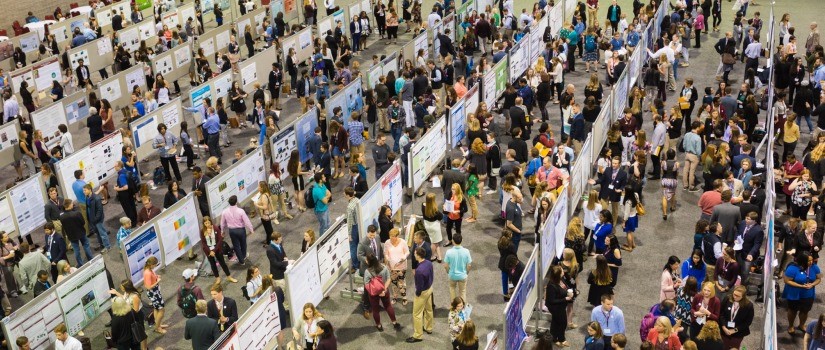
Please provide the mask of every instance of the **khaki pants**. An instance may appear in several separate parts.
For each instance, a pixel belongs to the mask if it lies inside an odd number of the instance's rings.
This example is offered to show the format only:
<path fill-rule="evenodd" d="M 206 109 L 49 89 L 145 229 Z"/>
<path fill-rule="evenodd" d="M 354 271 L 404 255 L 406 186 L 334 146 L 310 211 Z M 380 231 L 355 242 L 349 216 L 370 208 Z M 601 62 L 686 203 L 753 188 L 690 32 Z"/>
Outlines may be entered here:
<path fill-rule="evenodd" d="M 432 287 L 420 293 L 421 295 L 416 296 L 413 301 L 413 318 L 414 332 L 413 337 L 420 340 L 423 336 L 423 331 L 432 332 L 434 324 L 433 304 L 431 300 L 432 296 Z"/>
<path fill-rule="evenodd" d="M 389 120 L 387 116 L 387 111 L 386 107 L 378 107 L 378 124 L 379 132 L 385 132 L 389 130 L 390 126 Z M 373 139 L 374 139 L 378 136 L 377 135 L 373 135 Z"/>
<path fill-rule="evenodd" d="M 580 154 L 581 149 L 583 145 L 582 146 L 582 142 L 574 139 L 573 142 L 573 147 L 575 154 Z"/>
<path fill-rule="evenodd" d="M 284 291 L 288 290 L 286 288 L 286 286 L 285 279 L 277 279 L 279 280 L 274 280 L 274 284 L 279 287 Z M 284 303 L 284 308 L 289 311 L 290 307 L 288 300 L 285 300 Z M 250 291 L 253 292 L 254 294 L 254 291 Z"/>
<path fill-rule="evenodd" d="M 308 110 L 307 102 L 307 98 L 305 97 L 300 97 L 299 99 L 302 110 L 302 113 L 306 113 Z"/>
<path fill-rule="evenodd" d="M 445 89 L 444 88 L 441 88 L 437 89 L 433 89 L 433 95 L 439 97 L 437 98 L 436 107 L 436 111 L 442 111 L 444 107 L 444 93 Z M 443 74 L 442 77 L 443 79 Z"/>
<path fill-rule="evenodd" d="M 478 202 L 477 196 L 468 196 L 469 198 L 469 204 L 471 212 L 471 217 L 475 219 L 478 219 L 478 209 L 477 200 Z"/>
<path fill-rule="evenodd" d="M 456 296 L 460 296 L 466 302 L 466 279 L 458 281 L 451 280 L 449 281 L 450 297 L 450 301 L 454 300 Z"/>
<path fill-rule="evenodd" d="M 607 208 L 609 204 L 611 209 L 610 208 L 612 215 L 613 213 L 613 225 L 615 225 L 616 224 L 620 213 L 619 210 L 619 202 L 615 202 L 603 200 L 601 200 L 600 203 L 601 204 L 603 209 Z"/>
<path fill-rule="evenodd" d="M 705 281 L 714 282 L 716 281 L 715 274 L 715 266 L 713 266 L 706 264 L 706 274 Z"/>
<path fill-rule="evenodd" d="M 684 185 L 690 188 L 694 188 L 695 177 L 695 173 L 697 169 L 699 162 L 699 158 L 697 155 L 690 153 L 685 153 L 685 161 L 683 173 L 683 181 Z"/>
<path fill-rule="evenodd" d="M 350 148 L 350 154 L 356 154 L 356 153 L 360 154 L 364 154 L 365 150 L 365 143 L 368 141 L 364 140 L 360 145 L 351 145 Z"/>
<path fill-rule="evenodd" d="M 80 202 L 76 202 L 78 207 L 77 209 L 81 214 L 84 221 L 84 225 L 85 233 L 88 234 L 89 232 L 89 221 L 87 215 L 87 207 L 85 203 L 81 204 Z"/>
<path fill-rule="evenodd" d="M 594 26 L 594 24 L 597 20 L 597 15 L 598 9 L 592 9 L 588 6 L 586 10 L 587 16 L 587 22 L 588 22 L 587 26 L 589 27 Z"/>

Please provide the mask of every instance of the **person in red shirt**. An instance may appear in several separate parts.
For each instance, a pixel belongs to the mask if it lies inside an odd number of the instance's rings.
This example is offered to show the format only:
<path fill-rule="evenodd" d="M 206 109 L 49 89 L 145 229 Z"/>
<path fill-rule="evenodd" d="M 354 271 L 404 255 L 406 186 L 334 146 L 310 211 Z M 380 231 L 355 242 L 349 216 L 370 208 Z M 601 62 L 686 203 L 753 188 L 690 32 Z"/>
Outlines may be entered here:
<path fill-rule="evenodd" d="M 714 189 L 711 191 L 704 192 L 701 196 L 699 200 L 698 205 L 702 212 L 701 219 L 710 220 L 714 207 L 722 203 L 721 193 L 724 183 L 719 179 L 713 181 L 713 185 Z"/>

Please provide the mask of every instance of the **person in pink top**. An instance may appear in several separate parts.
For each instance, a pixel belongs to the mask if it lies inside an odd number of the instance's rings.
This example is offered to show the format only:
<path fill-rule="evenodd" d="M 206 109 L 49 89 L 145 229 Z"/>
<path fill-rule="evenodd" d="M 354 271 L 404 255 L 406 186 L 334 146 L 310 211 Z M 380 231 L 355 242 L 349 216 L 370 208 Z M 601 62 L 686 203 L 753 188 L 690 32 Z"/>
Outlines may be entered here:
<path fill-rule="evenodd" d="M 537 180 L 540 182 L 547 182 L 549 186 L 548 190 L 553 190 L 561 186 L 563 182 L 568 176 L 562 171 L 558 168 L 553 165 L 549 157 L 545 157 L 542 165 L 537 172 Z"/>
<path fill-rule="evenodd" d="M 228 232 L 232 242 L 234 252 L 237 254 L 239 265 L 246 265 L 247 247 L 246 237 L 248 232 L 253 233 L 254 229 L 249 218 L 243 209 L 237 207 L 237 196 L 232 195 L 228 200 L 229 206 L 221 214 L 221 232 Z"/>
<path fill-rule="evenodd" d="M 403 305 L 407 306 L 407 300 L 406 295 L 407 289 L 405 279 L 407 268 L 407 259 L 410 254 L 407 242 L 400 237 L 400 230 L 397 228 L 392 228 L 389 233 L 390 238 L 384 243 L 384 256 L 391 273 L 391 301 L 393 304 L 400 298 Z"/>

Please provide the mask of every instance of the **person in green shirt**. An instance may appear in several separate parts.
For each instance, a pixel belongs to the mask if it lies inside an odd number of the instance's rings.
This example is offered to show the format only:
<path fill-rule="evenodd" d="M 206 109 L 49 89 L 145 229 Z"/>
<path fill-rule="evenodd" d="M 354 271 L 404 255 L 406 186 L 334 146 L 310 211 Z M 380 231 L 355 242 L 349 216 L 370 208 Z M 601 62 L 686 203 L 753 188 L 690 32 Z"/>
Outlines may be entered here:
<path fill-rule="evenodd" d="M 480 196 L 480 192 L 478 187 L 479 183 L 479 179 L 477 167 L 473 164 L 469 164 L 467 170 L 469 175 L 467 179 L 466 188 L 466 194 L 468 198 L 469 204 L 471 211 L 471 217 L 467 219 L 467 223 L 475 222 L 477 221 L 478 213 L 478 209 L 477 200 Z"/>

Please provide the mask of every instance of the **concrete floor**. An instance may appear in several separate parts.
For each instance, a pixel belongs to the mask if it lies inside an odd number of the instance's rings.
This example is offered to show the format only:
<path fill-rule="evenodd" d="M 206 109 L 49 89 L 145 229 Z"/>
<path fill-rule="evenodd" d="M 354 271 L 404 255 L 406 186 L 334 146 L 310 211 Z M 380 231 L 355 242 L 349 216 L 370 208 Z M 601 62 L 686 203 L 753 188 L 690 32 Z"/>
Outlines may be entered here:
<path fill-rule="evenodd" d="M 671 215 L 668 221 L 662 221 L 657 209 L 660 190 L 658 183 L 650 181 L 644 191 L 650 215 L 642 217 L 637 235 L 638 250 L 625 254 L 616 289 L 616 305 L 624 310 L 630 350 L 639 346 L 638 326 L 644 314 L 658 299 L 660 270 L 669 255 L 686 258 L 692 245 L 692 227 L 700 215 L 696 205 L 699 193 L 677 193 L 681 208 Z M 446 274 L 437 269 L 435 278 L 436 326 L 433 335 L 426 335 L 423 343 L 411 345 L 403 341 L 412 334 L 411 302 L 408 306 L 396 305 L 398 320 L 404 327 L 399 333 L 388 327 L 384 333 L 376 332 L 370 320 L 363 320 L 357 302 L 339 297 L 338 291 L 350 285 L 345 280 L 335 287 L 329 298 L 319 305 L 320 311 L 334 324 L 341 349 L 359 349 L 365 345 L 403 349 L 445 349 L 449 347 L 449 333 L 446 320 L 449 304 Z M 491 221 L 498 212 L 498 203 L 489 196 L 480 203 L 480 221 L 464 226 L 465 246 L 472 252 L 475 262 L 468 284 L 468 302 L 474 305 L 473 319 L 476 323 L 481 340 L 490 330 L 502 331 L 504 302 L 501 297 L 496 243 L 501 227 Z M 192 265 L 184 261 L 163 270 L 164 281 L 161 286 L 167 299 L 167 322 L 172 328 L 164 337 L 150 332 L 150 348 L 187 349 L 192 346 L 181 336 L 185 320 L 174 303 L 173 293 L 180 284 L 182 270 Z M 711 47 L 720 37 L 719 32 L 703 36 L 702 49 L 690 49 L 691 67 L 680 69 L 677 88 L 686 77 L 693 77 L 700 92 L 706 86 L 716 86 L 713 73 L 718 63 L 718 56 Z M 825 2 L 818 0 L 800 0 L 777 3 L 777 18 L 784 12 L 793 12 L 791 22 L 797 24 L 800 39 L 807 36 L 807 24 L 825 10 Z M 275 228 L 285 234 L 284 245 L 290 257 L 298 257 L 303 229 L 318 227 L 314 215 L 293 213 L 295 219 L 283 222 Z M 256 226 L 256 234 L 249 244 L 250 260 L 267 270 L 267 261 L 258 240 L 263 229 Z M 761 348 L 762 306 L 757 303 L 757 318 L 751 328 L 752 335 L 746 338 L 744 344 L 751 349 Z M 109 316 L 104 315 L 86 330 L 86 335 L 92 337 L 95 349 L 105 348 L 102 333 Z M 356 59 L 365 62 L 374 54 L 387 54 L 399 50 L 399 46 L 372 41 L 368 50 Z M 110 252 L 105 255 L 106 262 L 116 281 L 124 278 L 122 261 L 118 253 Z M 573 322 L 583 326 L 589 319 L 590 308 L 583 297 L 576 302 Z M 122 214 L 119 205 L 112 203 L 105 207 L 108 226 L 113 233 L 118 226 L 117 220 Z M 576 71 L 564 78 L 582 89 L 588 77 L 580 63 Z M 285 102 L 281 125 L 285 125 L 299 114 L 298 103 Z M 236 148 L 246 143 L 241 141 L 258 133 L 254 129 L 230 130 Z M 780 349 L 802 349 L 801 337 L 792 338 L 780 333 Z M 584 327 L 566 332 L 572 348 L 583 347 Z M 240 293 L 240 283 L 227 286 L 227 295 L 237 300 L 242 313 L 247 307 Z M 346 206 L 342 200 L 336 200 L 331 207 L 332 217 L 343 214 Z M 765 1 L 759 6 L 752 6 L 748 12 L 761 11 L 766 22 L 769 9 Z M 726 1 L 723 10 L 725 21 L 721 28 L 729 28 L 732 15 Z M 522 244 L 519 256 L 526 261 L 532 248 L 531 244 Z M 744 65 L 738 63 L 731 77 L 740 82 Z M 153 200 L 160 204 L 166 189 L 152 191 Z M 204 289 L 212 282 L 212 278 L 200 278 L 197 283 Z M 784 310 L 780 309 L 778 329 L 785 329 Z M 814 318 L 825 310 L 817 303 L 811 313 Z M 632 8 L 630 0 L 620 0 L 620 4 L 629 13 Z M 531 2 L 520 0 L 514 6 L 518 9 L 531 6 Z M 235 277 L 243 277 L 243 269 L 231 265 Z M 333 182 L 334 191 L 342 191 L 344 181 Z M 675 93 L 669 93 L 667 106 L 676 103 Z M 584 294 L 587 288 L 585 278 L 581 277 L 579 283 Z M 585 272 L 593 267 L 593 258 L 584 263 Z M 419 208 L 408 204 L 404 207 L 405 213 Z M 598 13 L 601 19 L 609 3 L 603 0 L 604 8 Z M 142 167 L 147 170 L 157 165 L 155 160 Z M 27 300 L 25 296 L 12 301 L 18 305 Z M 524 226 L 535 226 L 533 219 L 526 219 Z M 426 0 L 423 7 L 427 13 L 432 1 Z M 412 38 L 406 33 L 399 42 L 404 43 Z M 386 313 L 381 313 L 385 326 L 389 324 Z M 559 113 L 550 107 L 551 119 Z M 646 122 L 644 128 L 649 130 L 652 123 Z M 184 178 L 189 180 L 190 174 L 185 170 Z M 539 326 L 548 326 L 547 321 L 541 321 Z M 231 156 L 233 148 L 223 152 Z M 499 142 L 506 145 L 509 138 Z M 375 181 L 370 174 L 370 185 Z"/>

